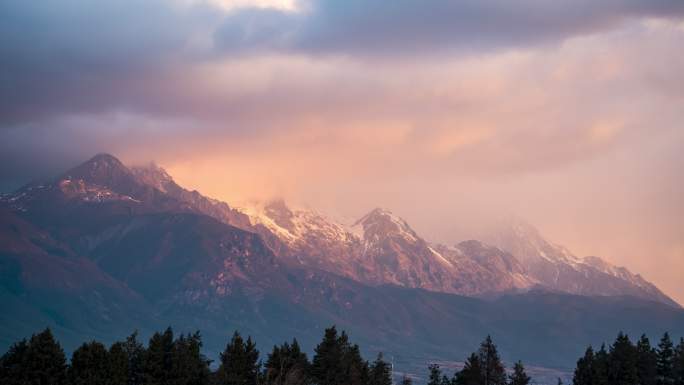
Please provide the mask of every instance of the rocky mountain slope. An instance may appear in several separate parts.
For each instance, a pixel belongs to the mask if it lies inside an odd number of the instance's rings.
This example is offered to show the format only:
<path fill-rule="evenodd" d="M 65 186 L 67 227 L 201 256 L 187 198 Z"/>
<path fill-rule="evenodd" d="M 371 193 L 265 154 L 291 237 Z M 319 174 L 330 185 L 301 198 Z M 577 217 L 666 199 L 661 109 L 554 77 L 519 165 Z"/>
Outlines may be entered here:
<path fill-rule="evenodd" d="M 405 287 L 466 295 L 482 295 L 524 290 L 536 287 L 573 294 L 604 296 L 628 295 L 656 301 L 678 307 L 677 303 L 664 294 L 654 285 L 623 267 L 614 266 L 597 257 L 579 258 L 563 247 L 551 243 L 542 237 L 534 227 L 519 220 L 508 220 L 483 237 L 488 243 L 470 240 L 451 246 L 429 243 L 414 231 L 404 220 L 387 210 L 375 209 L 350 226 L 345 226 L 311 210 L 292 210 L 282 201 L 268 203 L 259 209 L 244 210 L 252 224 L 263 226 L 269 230 L 269 236 L 277 238 L 289 247 L 282 254 L 304 265 L 313 266 L 369 284 L 392 284 Z"/>
<path fill-rule="evenodd" d="M 49 181 L 26 186 L 0 200 L 0 349 L 40 328 L 51 325 L 70 350 L 75 342 L 95 338 L 110 342 L 138 328 L 144 333 L 171 325 L 181 331 L 202 330 L 209 353 L 215 356 L 235 328 L 252 335 L 265 347 L 295 336 L 311 349 L 325 326 L 335 324 L 348 330 L 371 351 L 391 352 L 401 364 L 424 367 L 427 360 L 461 359 L 487 334 L 494 335 L 506 359 L 523 359 L 539 365 L 571 365 L 587 344 L 612 339 L 616 330 L 655 335 L 669 329 L 676 335 L 684 334 L 684 312 L 678 308 L 632 296 L 578 296 L 546 291 L 515 255 L 477 241 L 466 241 L 454 246 L 432 245 L 421 238 L 406 222 L 385 210 L 374 210 L 348 228 L 308 210 L 290 210 L 282 201 L 266 205 L 256 212 L 242 211 L 183 189 L 157 169 L 153 175 L 127 167 L 110 155 L 101 155 Z M 534 285 L 538 288 L 488 299 L 464 297 L 453 293 L 474 294 L 501 292 Z M 599 272 L 625 273 L 608 266 L 590 265 Z"/>
<path fill-rule="evenodd" d="M 291 209 L 282 199 L 246 208 L 234 208 L 225 203 L 185 189 L 178 185 L 168 173 L 156 165 L 128 168 L 112 155 L 101 154 L 48 183 L 27 186 L 2 198 L 5 204 L 29 217 L 38 212 L 53 222 L 61 217 L 52 203 L 55 199 L 63 204 L 80 206 L 80 210 L 93 209 L 86 204 L 96 202 L 104 204 L 106 208 L 96 208 L 108 215 L 118 209 L 120 214 L 167 212 L 204 214 L 221 222 L 258 235 L 270 251 L 282 262 L 322 270 L 372 285 L 391 284 L 406 287 L 473 296 L 525 290 L 538 286 L 551 290 L 582 295 L 629 295 L 679 306 L 654 285 L 624 268 L 613 266 L 597 257 L 579 258 L 563 247 L 550 243 L 532 226 L 510 217 L 481 237 L 488 243 L 469 241 L 450 246 L 429 243 L 413 230 L 407 222 L 387 210 L 374 209 L 351 225 L 340 224 L 310 209 Z M 44 224 L 61 232 L 69 228 L 69 223 L 58 222 Z"/>

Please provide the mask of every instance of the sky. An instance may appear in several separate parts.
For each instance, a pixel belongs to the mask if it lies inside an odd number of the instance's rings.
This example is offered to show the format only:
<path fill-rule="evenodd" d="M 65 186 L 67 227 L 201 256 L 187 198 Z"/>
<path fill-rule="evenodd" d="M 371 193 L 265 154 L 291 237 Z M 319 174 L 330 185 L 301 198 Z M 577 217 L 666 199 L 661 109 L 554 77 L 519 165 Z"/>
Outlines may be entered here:
<path fill-rule="evenodd" d="M 400 215 L 429 240 L 450 244 L 474 236 L 477 230 L 499 215 L 515 214 L 535 225 L 552 241 L 565 245 L 580 256 L 597 255 L 639 273 L 684 304 L 684 2 L 677 0 L 446 1 L 308 0 L 53 0 L 37 2 L 7 0 L 0 2 L 0 191 L 9 191 L 29 181 L 53 175 L 100 152 L 110 152 L 130 164 L 153 161 L 165 167 L 181 184 L 232 204 L 278 197 L 349 221 L 380 205 Z"/>

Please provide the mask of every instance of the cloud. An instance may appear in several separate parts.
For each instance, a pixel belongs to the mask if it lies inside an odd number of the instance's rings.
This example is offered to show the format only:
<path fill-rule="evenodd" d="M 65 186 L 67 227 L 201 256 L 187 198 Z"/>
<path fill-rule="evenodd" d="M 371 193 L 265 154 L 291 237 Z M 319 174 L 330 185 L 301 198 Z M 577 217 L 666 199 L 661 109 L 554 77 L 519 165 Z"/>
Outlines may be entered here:
<path fill-rule="evenodd" d="M 472 223 L 505 210 L 518 211 L 559 241 L 584 254 L 601 254 L 678 288 L 676 280 L 660 273 L 642 255 L 660 255 L 672 262 L 681 254 L 682 203 L 681 152 L 684 99 L 684 51 L 678 49 L 684 38 L 681 1 L 507 1 L 413 2 L 343 1 L 261 2 L 255 8 L 243 1 L 147 0 L 33 2 L 9 0 L 0 4 L 0 189 L 9 190 L 31 179 L 55 174 L 98 152 L 109 151 L 132 163 L 154 160 L 168 168 L 181 183 L 228 202 L 279 195 L 353 218 L 374 205 L 389 206 L 436 240 L 452 242 L 466 236 Z"/>
<path fill-rule="evenodd" d="M 260 9 L 248 9 L 230 14 L 216 33 L 217 46 L 230 51 L 279 51 L 315 54 L 388 56 L 393 57 L 420 54 L 452 54 L 459 51 L 468 53 L 505 48 L 518 48 L 533 45 L 558 42 L 570 37 L 610 29 L 629 19 L 654 17 L 681 18 L 684 14 L 684 4 L 676 0 L 642 1 L 609 1 L 597 2 L 588 0 L 547 2 L 533 0 L 515 1 L 498 0 L 485 2 L 474 0 L 425 2 L 405 0 L 394 1 L 390 4 L 380 0 L 351 0 L 342 2 L 334 0 L 321 0 L 305 3 L 304 11 L 295 13 Z"/>
<path fill-rule="evenodd" d="M 175 77 L 195 67 L 253 56 L 333 56 L 364 60 L 386 60 L 376 65 L 390 65 L 394 61 L 429 59 L 436 61 L 445 60 L 454 55 L 490 53 L 561 42 L 574 36 L 613 29 L 630 20 L 643 18 L 682 19 L 684 4 L 678 0 L 593 2 L 588 0 L 555 2 L 523 1 L 434 1 L 429 3 L 403 0 L 390 3 L 377 0 L 335 1 L 331 0 L 285 1 L 171 0 L 108 0 L 95 2 L 84 0 L 62 0 L 36 3 L 18 0 L 7 0 L 0 4 L 0 93 L 0 127 L 62 114 L 106 112 L 117 109 L 138 109 L 150 96 L 146 89 L 159 86 L 153 82 L 174 82 Z"/>

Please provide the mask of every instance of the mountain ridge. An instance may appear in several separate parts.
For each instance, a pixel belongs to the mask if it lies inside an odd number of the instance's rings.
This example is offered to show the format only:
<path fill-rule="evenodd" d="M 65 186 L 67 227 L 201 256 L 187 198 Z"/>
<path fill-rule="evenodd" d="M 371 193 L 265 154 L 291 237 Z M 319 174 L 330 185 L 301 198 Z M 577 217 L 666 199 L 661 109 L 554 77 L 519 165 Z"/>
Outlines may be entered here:
<path fill-rule="evenodd" d="M 611 265 L 598 257 L 578 258 L 567 249 L 544 240 L 536 228 L 516 218 L 483 237 L 486 242 L 472 240 L 449 246 L 427 242 L 402 218 L 383 208 L 375 208 L 350 225 L 343 225 L 311 209 L 292 209 L 282 200 L 275 200 L 248 208 L 232 207 L 226 203 L 183 188 L 161 167 L 153 163 L 143 166 L 127 167 L 111 154 L 98 154 L 86 162 L 71 169 L 48 184 L 26 186 L 0 200 L 21 211 L 26 202 L 57 191 L 68 201 L 113 203 L 126 201 L 128 211 L 155 212 L 167 211 L 199 213 L 240 229 L 258 234 L 274 255 L 286 263 L 321 269 L 371 285 L 389 284 L 464 295 L 490 295 L 498 292 L 523 291 L 538 286 L 573 294 L 588 295 L 632 295 L 647 299 L 654 299 L 672 306 L 680 306 L 648 281 L 624 268 Z"/>
<path fill-rule="evenodd" d="M 450 247 L 427 243 L 404 221 L 383 210 L 365 220 L 369 239 L 360 240 L 353 232 L 313 211 L 289 208 L 283 201 L 260 214 L 282 215 L 278 222 L 299 236 L 287 242 L 268 229 L 277 221 L 260 221 L 237 209 L 184 189 L 173 192 L 172 180 L 159 171 L 143 176 L 107 158 L 98 157 L 96 166 L 88 164 L 43 183 L 28 185 L 0 198 L 0 298 L 4 311 L 0 313 L 0 348 L 49 325 L 71 350 L 75 342 L 94 337 L 109 343 L 137 329 L 144 334 L 171 325 L 178 331 L 202 330 L 208 351 L 216 356 L 236 328 L 267 346 L 295 336 L 312 350 L 323 328 L 333 324 L 346 329 L 371 350 L 367 353 L 391 352 L 405 370 L 423 371 L 426 360 L 461 359 L 484 335 L 491 334 L 499 342 L 504 359 L 521 359 L 534 364 L 556 367 L 569 367 L 587 345 L 612 338 L 616 328 L 655 336 L 667 330 L 684 335 L 684 310 L 655 301 L 631 296 L 573 295 L 539 286 L 532 282 L 520 282 L 523 267 L 512 254 L 473 239 Z M 219 212 L 228 208 L 248 217 L 249 224 L 229 224 L 233 217 Z M 348 240 L 355 254 L 348 254 L 346 246 L 329 255 L 340 243 L 334 240 Z M 441 286 L 471 294 L 467 296 L 443 290 Z M 65 180 L 77 188 L 61 186 Z"/>

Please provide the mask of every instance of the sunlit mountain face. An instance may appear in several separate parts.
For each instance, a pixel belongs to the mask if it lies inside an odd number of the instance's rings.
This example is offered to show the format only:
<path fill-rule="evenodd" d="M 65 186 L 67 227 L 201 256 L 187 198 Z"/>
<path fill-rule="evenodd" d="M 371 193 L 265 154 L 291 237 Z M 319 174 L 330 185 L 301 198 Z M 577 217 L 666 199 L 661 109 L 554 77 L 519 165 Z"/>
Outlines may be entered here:
<path fill-rule="evenodd" d="M 466 240 L 450 246 L 426 241 L 409 223 L 389 210 L 376 208 L 352 223 L 339 222 L 312 209 L 292 208 L 283 200 L 256 203 L 249 207 L 238 207 L 183 188 L 161 167 L 154 164 L 129 168 L 112 155 L 99 154 L 81 165 L 40 182 L 32 183 L 0 198 L 2 214 L 2 295 L 9 317 L 2 318 L 2 341 L 11 341 L 45 325 L 51 325 L 69 348 L 88 335 L 109 341 L 134 328 L 146 332 L 170 323 L 182 329 L 201 323 L 209 351 L 216 352 L 233 329 L 245 330 L 268 344 L 295 334 L 308 346 L 313 346 L 322 325 L 335 323 L 348 329 L 375 351 L 392 351 L 408 370 L 417 370 L 427 356 L 446 359 L 462 353 L 483 334 L 498 335 L 505 357 L 522 357 L 535 365 L 567 370 L 567 362 L 591 342 L 610 338 L 614 329 L 655 333 L 663 328 L 681 333 L 684 315 L 679 304 L 638 275 L 594 257 L 578 258 L 566 249 L 546 241 L 535 228 L 517 218 L 508 218 L 489 233 L 492 241 Z M 557 346 L 552 355 L 542 348 L 549 344 Z"/>
<path fill-rule="evenodd" d="M 423 379 L 429 361 L 456 368 L 488 334 L 495 338 L 505 362 L 523 360 L 549 376 L 539 383 L 567 380 L 584 348 L 610 341 L 621 330 L 635 337 L 644 333 L 653 340 L 669 330 L 675 339 L 683 334 L 684 218 L 684 129 L 684 2 L 677 0 L 613 2 L 461 1 L 403 2 L 308 0 L 61 0 L 42 3 L 8 0 L 0 3 L 0 310 L 0 356 L 15 342 L 49 326 L 70 353 L 81 342 L 96 339 L 110 343 L 137 329 L 145 336 L 171 325 L 178 331 L 201 330 L 209 357 L 217 357 L 234 329 L 256 338 L 261 348 L 296 337 L 310 354 L 325 328 L 335 324 L 358 340 L 365 356 L 391 352 L 399 369 Z"/>

